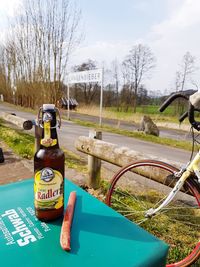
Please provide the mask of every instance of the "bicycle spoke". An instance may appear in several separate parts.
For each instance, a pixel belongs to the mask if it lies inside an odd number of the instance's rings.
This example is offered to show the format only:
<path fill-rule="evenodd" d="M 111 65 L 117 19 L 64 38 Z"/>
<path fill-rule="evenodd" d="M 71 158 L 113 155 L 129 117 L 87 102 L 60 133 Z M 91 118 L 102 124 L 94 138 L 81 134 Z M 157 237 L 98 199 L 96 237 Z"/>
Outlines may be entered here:
<path fill-rule="evenodd" d="M 170 216 L 177 216 L 183 218 L 181 217 L 185 218 L 188 217 L 190 218 L 194 218 L 193 217 L 192 215 L 182 214 L 176 214 L 170 213 Z"/>
<path fill-rule="evenodd" d="M 180 209 L 188 209 L 193 210 L 197 210 L 200 208 L 198 206 L 194 207 L 187 207 L 187 208 L 182 206 L 178 206 L 170 207 L 167 206 L 167 207 L 162 208 L 166 210 Z"/>
<path fill-rule="evenodd" d="M 117 191 L 116 189 L 116 193 L 126 197 L 128 197 L 132 198 L 141 205 L 141 202 L 140 200 L 135 197 L 137 196 L 133 196 L 135 195 L 129 193 L 128 191 L 123 192 L 121 191 Z M 145 206 L 143 202 L 142 205 L 143 203 L 143 208 L 147 208 L 146 204 Z"/>
<path fill-rule="evenodd" d="M 157 212 L 153 216 L 145 217 L 146 212 L 152 209 L 155 210 L 165 201 L 172 189 L 167 186 L 176 184 L 176 178 L 173 176 L 176 169 L 158 161 L 150 160 L 152 161 L 139 161 L 127 168 L 127 166 L 124 168 L 125 172 L 119 172 L 119 175 L 114 178 L 114 186 L 111 185 L 110 193 L 112 206 L 119 212 L 130 220 L 139 225 L 154 235 L 172 245 L 169 252 L 169 263 L 174 263 L 187 257 L 193 250 L 199 241 L 200 223 L 199 200 L 200 188 L 194 188 L 196 185 L 187 180 L 183 191 L 178 192 L 176 196 L 171 200 L 169 204 Z M 126 178 L 127 180 L 127 188 L 126 185 Z M 194 253 L 190 255 L 196 255 Z"/>
<path fill-rule="evenodd" d="M 127 204 L 123 202 L 117 198 L 113 197 L 113 200 L 118 202 L 119 203 L 123 205 L 121 206 L 124 206 L 128 208 L 130 211 L 131 209 L 128 204 Z"/>
<path fill-rule="evenodd" d="M 186 221 L 181 221 L 174 219 L 169 219 L 170 221 L 177 222 L 183 224 L 185 224 L 191 226 L 195 226 L 196 227 L 197 225 L 197 228 L 200 228 L 200 225 L 198 224 L 191 223 Z"/>
<path fill-rule="evenodd" d="M 146 221 L 148 220 L 148 218 L 145 218 L 143 219 L 135 222 L 139 225 L 140 225 Z"/>
<path fill-rule="evenodd" d="M 133 213 L 124 214 L 122 213 L 125 217 L 130 218 L 130 216 L 137 215 L 139 214 L 136 212 L 131 212 Z M 140 211 L 139 213 L 141 213 Z M 135 221 L 135 220 L 134 219 L 134 221 Z"/>
<path fill-rule="evenodd" d="M 133 213 L 132 211 L 132 214 L 144 213 L 146 211 L 137 211 L 135 209 Z M 131 211 L 126 210 L 128 211 L 122 210 L 116 210 L 120 213 L 129 213 Z"/>

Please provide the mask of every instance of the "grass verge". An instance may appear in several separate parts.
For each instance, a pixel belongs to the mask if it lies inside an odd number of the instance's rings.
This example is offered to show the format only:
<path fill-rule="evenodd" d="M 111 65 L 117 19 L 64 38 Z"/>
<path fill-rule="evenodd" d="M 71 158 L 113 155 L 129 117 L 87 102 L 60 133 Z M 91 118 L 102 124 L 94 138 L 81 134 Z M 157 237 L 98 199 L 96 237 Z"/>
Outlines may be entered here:
<path fill-rule="evenodd" d="M 188 205 L 187 201 L 174 199 L 167 208 L 165 208 L 160 212 L 156 213 L 156 215 L 150 218 L 145 216 L 145 211 L 155 207 L 162 202 L 167 191 L 163 190 L 159 187 L 151 188 L 143 183 L 141 187 L 136 185 L 135 183 L 131 184 L 130 180 L 134 181 L 136 177 L 131 174 L 125 183 L 126 177 L 122 176 L 117 182 L 111 196 L 111 207 L 132 221 L 138 224 L 143 228 L 155 236 L 156 236 L 170 245 L 170 248 L 168 256 L 168 263 L 178 262 L 190 254 L 196 245 L 199 239 L 199 218 L 200 212 L 195 203 Z M 159 171 L 152 167 L 151 168 L 152 172 Z M 144 165 L 141 170 L 138 169 L 139 173 L 143 171 Z M 167 172 L 162 174 L 163 176 L 170 174 Z"/>
<path fill-rule="evenodd" d="M 78 171 L 79 172 L 83 173 L 87 173 L 87 164 L 80 156 L 76 154 L 71 151 L 64 149 L 63 150 L 65 154 L 65 163 L 68 168 L 74 169 Z"/>
<path fill-rule="evenodd" d="M 121 106 L 118 111 L 116 107 L 104 107 L 103 110 L 102 116 L 105 118 L 115 119 L 120 120 L 139 123 L 143 115 L 150 115 L 153 120 L 157 123 L 159 122 L 176 123 L 178 122 L 178 113 L 176 116 L 175 113 L 174 106 L 169 106 L 165 111 L 161 113 L 158 111 L 159 107 L 159 106 L 150 105 L 147 105 L 143 106 L 138 106 L 136 110 L 136 113 L 133 112 L 133 108 L 129 108 L 129 109 L 125 111 Z M 79 106 L 77 110 L 79 113 L 97 116 L 99 116 L 99 107 L 94 105 L 85 106 L 81 105 L 82 106 Z M 184 122 L 185 125 L 189 124 L 186 122 Z"/>
<path fill-rule="evenodd" d="M 130 137 L 138 138 L 138 139 L 151 142 L 169 146 L 182 149 L 189 151 L 191 151 L 192 147 L 192 146 L 191 142 L 187 141 L 174 140 L 169 138 L 163 138 L 150 135 L 147 135 L 141 132 L 135 131 L 130 131 L 116 128 L 108 126 L 109 125 L 103 125 L 100 129 L 100 130 L 114 133 L 119 134 Z M 133 115 L 133 113 L 129 112 L 124 115 L 123 114 L 125 113 L 121 112 L 114 112 L 118 114 L 116 117 L 116 114 L 112 113 L 110 115 L 110 111 L 105 109 L 105 118 L 119 118 L 124 120 L 131 121 L 129 120 L 134 121 L 133 116 L 135 116 L 139 115 L 139 117 L 138 121 L 141 119 L 142 113 L 137 113 Z M 96 108 L 98 107 L 91 107 L 89 110 L 88 106 L 86 110 L 86 108 L 80 108 L 79 112 L 83 114 L 97 115 L 98 114 L 99 116 L 99 109 Z M 76 119 L 71 120 L 78 124 L 87 127 L 95 128 L 99 129 L 99 125 L 91 122 L 83 121 Z M 32 113 L 37 112 L 30 109 L 24 108 L 20 106 L 16 106 L 12 104 L 6 103 L 6 105 L 17 108 L 17 109 L 27 111 Z M 159 115 L 154 115 L 158 117 L 153 118 L 158 121 L 163 120 L 165 121 L 166 117 Z M 168 121 L 172 122 L 175 118 L 176 117 L 169 117 L 167 120 Z M 65 115 L 63 118 L 66 119 Z M 177 122 L 177 117 L 176 120 Z"/>
<path fill-rule="evenodd" d="M 172 146 L 170 147 L 178 148 L 186 150 L 191 151 L 192 147 L 192 146 L 191 142 L 187 141 L 174 140 L 169 138 L 158 137 L 151 135 L 144 134 L 143 132 L 135 131 L 131 131 L 120 129 L 114 128 L 107 125 L 102 125 L 102 127 L 99 127 L 99 125 L 91 122 L 88 122 L 79 120 L 75 119 L 77 120 L 72 120 L 76 123 L 82 126 L 99 129 L 99 130 L 119 134 L 130 137 L 137 138 L 141 140 L 142 140 L 159 144 L 163 145 Z"/>
<path fill-rule="evenodd" d="M 16 154 L 22 157 L 27 159 L 31 159 L 33 157 L 34 153 L 34 138 L 32 135 L 28 134 L 25 133 L 19 130 L 15 130 L 8 127 L 4 125 L 2 121 L 0 121 L 0 136 L 1 140 L 5 142 Z"/>
<path fill-rule="evenodd" d="M 1 119 L 0 121 L 0 139 L 8 145 L 14 152 L 15 153 L 23 158 L 28 159 L 33 159 L 34 153 L 34 144 L 35 140 L 34 136 L 31 135 L 23 132 L 24 131 L 13 129 L 7 126 L 6 127 Z M 68 168 L 72 168 L 75 169 L 80 172 L 85 173 L 87 172 L 87 168 L 86 163 L 80 156 L 66 149 L 63 149 L 63 150 L 65 154 L 65 163 Z"/>

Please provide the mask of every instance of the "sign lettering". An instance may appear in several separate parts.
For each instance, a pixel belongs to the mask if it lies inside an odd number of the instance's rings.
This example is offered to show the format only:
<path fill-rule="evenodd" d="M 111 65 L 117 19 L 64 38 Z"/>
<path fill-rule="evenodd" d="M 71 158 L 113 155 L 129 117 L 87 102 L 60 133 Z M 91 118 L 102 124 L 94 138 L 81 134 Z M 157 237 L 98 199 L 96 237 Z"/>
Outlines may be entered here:
<path fill-rule="evenodd" d="M 69 73 L 67 79 L 68 84 L 83 83 L 100 82 L 102 81 L 102 69 L 97 69 L 93 70 L 84 71 Z"/>

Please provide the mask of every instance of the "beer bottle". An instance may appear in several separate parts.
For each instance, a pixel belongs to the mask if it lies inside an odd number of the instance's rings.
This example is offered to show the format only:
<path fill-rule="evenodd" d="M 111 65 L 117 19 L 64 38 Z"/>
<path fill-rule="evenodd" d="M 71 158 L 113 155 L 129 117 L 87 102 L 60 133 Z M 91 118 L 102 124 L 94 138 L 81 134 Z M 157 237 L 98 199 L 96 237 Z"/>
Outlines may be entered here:
<path fill-rule="evenodd" d="M 56 116 L 58 111 L 54 104 L 44 104 L 42 108 L 40 109 L 38 117 L 38 123 L 42 130 L 42 137 L 40 142 L 40 146 L 39 150 L 35 153 L 34 160 L 34 197 L 35 213 L 38 219 L 42 221 L 48 221 L 53 220 L 63 215 L 64 207 L 64 165 L 65 157 L 63 151 L 59 147 L 57 133 L 56 129 L 58 124 Z"/>

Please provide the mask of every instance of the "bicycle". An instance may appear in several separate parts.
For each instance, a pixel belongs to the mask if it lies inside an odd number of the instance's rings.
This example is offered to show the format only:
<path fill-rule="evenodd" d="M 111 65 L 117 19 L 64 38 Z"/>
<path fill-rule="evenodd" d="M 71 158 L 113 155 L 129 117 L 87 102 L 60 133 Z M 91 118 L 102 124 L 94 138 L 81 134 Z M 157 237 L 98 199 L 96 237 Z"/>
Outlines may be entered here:
<path fill-rule="evenodd" d="M 142 227 L 167 242 L 170 246 L 166 267 L 181 267 L 190 266 L 196 262 L 196 266 L 200 266 L 199 257 L 200 259 L 200 150 L 193 159 L 194 145 L 197 141 L 193 128 L 200 131 L 200 123 L 194 119 L 195 110 L 200 111 L 196 105 L 196 98 L 191 104 L 191 96 L 190 98 L 188 111 L 183 114 L 178 121 L 182 122 L 187 116 L 191 124 L 191 129 L 193 140 L 193 147 L 190 160 L 185 167 L 180 169 L 162 161 L 147 159 L 133 162 L 123 167 L 114 175 L 107 193 L 106 199 L 106 203 L 122 214 Z M 161 112 L 165 110 L 170 103 L 179 97 L 189 100 L 188 97 L 180 93 L 176 93 L 167 99 L 160 108 Z"/>

